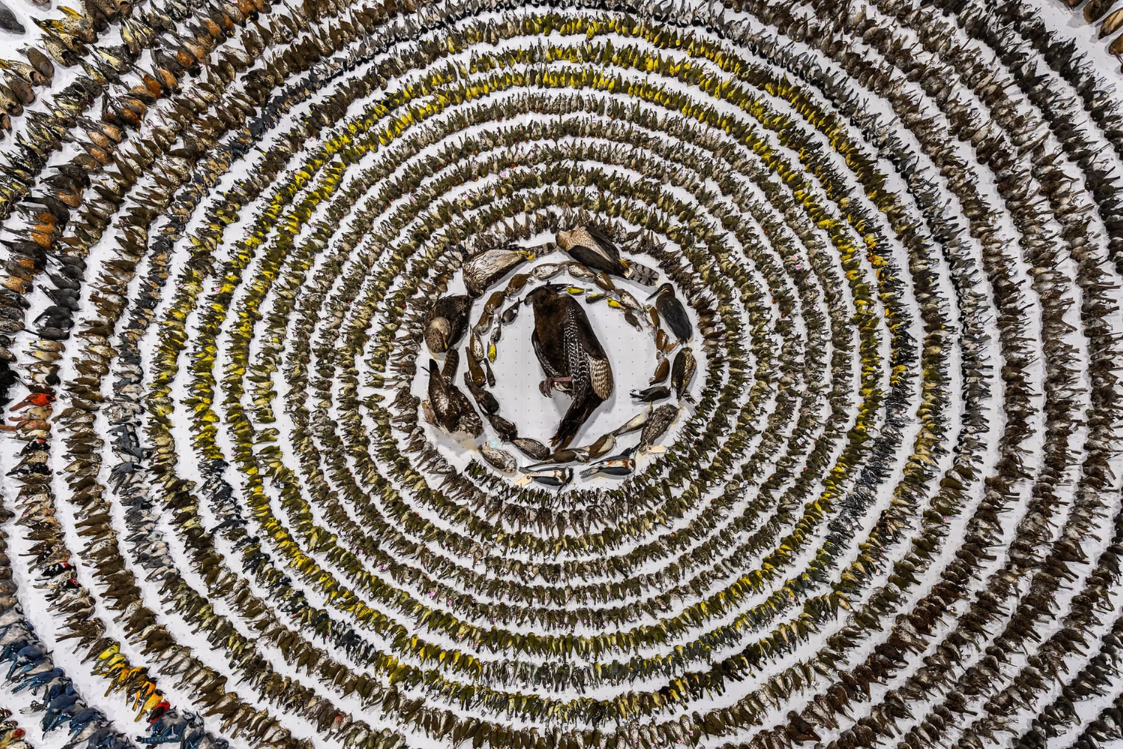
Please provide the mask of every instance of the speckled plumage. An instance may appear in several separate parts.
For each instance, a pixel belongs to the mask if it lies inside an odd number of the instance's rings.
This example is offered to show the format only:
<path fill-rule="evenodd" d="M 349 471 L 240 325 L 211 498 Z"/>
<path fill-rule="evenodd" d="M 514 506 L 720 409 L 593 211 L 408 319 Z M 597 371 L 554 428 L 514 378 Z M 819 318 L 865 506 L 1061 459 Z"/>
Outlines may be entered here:
<path fill-rule="evenodd" d="M 641 264 L 621 258 L 619 250 L 611 238 L 593 227 L 581 226 L 568 231 L 558 231 L 556 238 L 557 244 L 568 254 L 582 264 L 591 269 L 631 280 L 644 285 L 653 285 L 655 280 L 655 272 Z"/>
<path fill-rule="evenodd" d="M 551 442 L 557 448 L 564 448 L 571 442 L 582 425 L 602 402 L 610 397 L 614 388 L 612 369 L 606 354 L 595 334 L 585 311 L 577 301 L 568 295 L 561 295 L 554 286 L 542 286 L 529 294 L 526 300 L 534 306 L 535 330 L 532 337 L 535 353 L 547 376 L 545 393 L 554 388 L 570 394 L 573 400 Z M 553 382 L 559 378 L 564 382 Z"/>

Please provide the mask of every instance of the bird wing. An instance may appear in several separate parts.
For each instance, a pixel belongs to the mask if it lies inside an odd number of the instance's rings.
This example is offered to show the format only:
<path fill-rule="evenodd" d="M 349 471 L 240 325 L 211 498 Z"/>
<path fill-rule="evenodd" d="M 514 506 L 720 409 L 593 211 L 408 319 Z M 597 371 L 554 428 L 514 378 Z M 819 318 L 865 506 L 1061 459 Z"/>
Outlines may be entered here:
<path fill-rule="evenodd" d="M 446 359 L 441 373 L 448 381 L 453 381 L 458 371 L 460 360 L 460 356 L 458 350 L 453 347 L 446 354 Z"/>
<path fill-rule="evenodd" d="M 589 357 L 589 363 L 591 379 L 593 390 L 602 400 L 606 400 L 611 396 L 614 386 L 612 371 L 610 364 L 607 359 L 600 359 Z"/>
<path fill-rule="evenodd" d="M 602 232 L 594 227 L 586 227 L 587 233 L 599 244 L 603 251 L 601 254 L 603 254 L 612 260 L 618 262 L 620 256 L 619 251 L 612 239 Z"/>
<path fill-rule="evenodd" d="M 428 388 L 428 396 L 433 409 L 439 419 L 445 420 L 451 412 L 452 400 L 447 383 L 441 374 L 435 362 L 431 360 Z"/>
<path fill-rule="evenodd" d="M 673 296 L 665 296 L 660 298 L 656 306 L 660 314 L 678 340 L 688 341 L 693 335 L 693 327 L 682 302 Z"/>
<path fill-rule="evenodd" d="M 576 380 L 580 372 L 587 373 L 589 382 L 593 391 L 601 400 L 605 400 L 611 395 L 613 388 L 613 377 L 610 363 L 586 315 L 575 300 L 570 299 L 567 311 L 566 330 L 572 337 L 567 343 L 567 357 L 570 357 L 570 369 Z M 574 382 L 575 398 L 578 385 Z"/>
<path fill-rule="evenodd" d="M 532 334 L 532 343 L 534 351 L 547 377 L 560 377 L 564 375 L 554 367 L 542 345 L 537 329 Z"/>
<path fill-rule="evenodd" d="M 580 244 L 576 244 L 567 250 L 569 255 L 582 264 L 594 270 L 618 274 L 622 273 L 622 267 L 618 260 L 613 259 L 597 249 Z"/>

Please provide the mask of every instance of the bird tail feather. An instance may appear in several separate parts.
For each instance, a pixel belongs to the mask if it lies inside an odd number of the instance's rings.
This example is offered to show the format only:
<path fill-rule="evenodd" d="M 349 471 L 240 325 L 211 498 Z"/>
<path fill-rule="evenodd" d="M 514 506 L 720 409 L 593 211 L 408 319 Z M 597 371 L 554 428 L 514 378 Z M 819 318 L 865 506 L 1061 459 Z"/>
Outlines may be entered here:
<path fill-rule="evenodd" d="M 551 441 L 552 446 L 558 450 L 565 449 L 573 440 L 582 426 L 602 402 L 591 394 L 581 398 L 573 401 L 563 417 L 556 433 Z"/>
<path fill-rule="evenodd" d="M 655 286 L 657 279 L 657 275 L 656 271 L 649 267 L 640 263 L 630 261 L 624 275 L 628 279 L 645 286 Z"/>

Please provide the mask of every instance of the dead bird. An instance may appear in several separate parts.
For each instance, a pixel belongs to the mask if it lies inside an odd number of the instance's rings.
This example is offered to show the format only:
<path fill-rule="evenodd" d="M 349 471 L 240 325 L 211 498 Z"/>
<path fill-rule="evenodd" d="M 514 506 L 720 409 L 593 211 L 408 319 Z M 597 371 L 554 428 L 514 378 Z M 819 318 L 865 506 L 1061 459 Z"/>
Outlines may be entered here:
<path fill-rule="evenodd" d="M 630 475 L 635 471 L 636 463 L 633 458 L 629 457 L 620 459 L 608 460 L 591 467 L 583 470 L 580 475 L 583 478 L 591 478 L 596 476 L 619 477 Z"/>
<path fill-rule="evenodd" d="M 651 403 L 669 397 L 672 391 L 667 385 L 658 385 L 657 386 L 649 387 L 642 390 L 635 390 L 631 392 L 631 397 L 641 402 Z"/>
<path fill-rule="evenodd" d="M 536 355 L 547 376 L 540 386 L 543 394 L 549 397 L 554 388 L 569 393 L 573 400 L 550 443 L 556 448 L 566 448 L 590 416 L 613 393 L 614 383 L 610 361 L 591 327 L 587 314 L 574 298 L 560 293 L 557 286 L 545 285 L 528 294 L 525 302 L 534 306 L 535 328 L 532 341 Z"/>
<path fill-rule="evenodd" d="M 649 449 L 659 439 L 664 435 L 676 418 L 679 412 L 679 407 L 671 404 L 665 404 L 655 410 L 647 423 L 642 430 L 637 452 L 641 453 Z"/>
<path fill-rule="evenodd" d="M 671 384 L 678 398 L 694 401 L 687 391 L 697 369 L 697 362 L 690 347 L 684 347 L 676 355 L 672 366 L 671 377 Z"/>
<path fill-rule="evenodd" d="M 537 461 L 542 461 L 549 457 L 550 453 L 549 448 L 540 442 L 531 438 L 519 437 L 511 440 L 511 443 L 525 455 L 530 458 Z"/>
<path fill-rule="evenodd" d="M 507 452 L 486 443 L 480 446 L 480 451 L 481 455 L 487 463 L 497 470 L 508 473 L 514 473 L 517 469 L 517 463 L 514 457 Z"/>
<path fill-rule="evenodd" d="M 623 425 L 615 430 L 614 433 L 617 437 L 639 430 L 645 425 L 650 418 L 654 410 L 654 405 L 649 405 L 647 409 L 633 417 Z"/>
<path fill-rule="evenodd" d="M 426 324 L 425 338 L 426 344 L 432 353 L 441 354 L 458 344 L 467 329 L 472 300 L 468 295 L 452 295 L 438 299 L 431 309 Z"/>
<path fill-rule="evenodd" d="M 542 472 L 524 474 L 534 482 L 555 488 L 561 488 L 569 484 L 573 478 L 573 470 L 570 468 L 561 468 Z"/>
<path fill-rule="evenodd" d="M 15 34 L 24 34 L 27 30 L 19 21 L 11 9 L 5 4 L 0 1 L 0 29 Z"/>
<path fill-rule="evenodd" d="M 480 407 L 486 415 L 494 415 L 498 413 L 500 407 L 498 401 L 491 392 L 474 382 L 468 372 L 465 372 L 463 378 L 466 386 Z"/>
<path fill-rule="evenodd" d="M 421 404 L 427 421 L 449 434 L 463 432 L 477 438 L 483 433 L 483 424 L 468 398 L 451 380 L 442 373 L 434 360 L 429 361 L 429 374 L 428 399 Z"/>
<path fill-rule="evenodd" d="M 473 298 L 481 296 L 496 282 L 521 263 L 532 260 L 536 257 L 534 252 L 515 246 L 511 246 L 503 249 L 489 250 L 474 257 L 463 266 L 462 273 L 468 293 Z"/>
<path fill-rule="evenodd" d="M 589 453 L 587 448 L 566 448 L 552 453 L 540 462 L 525 468 L 524 472 L 532 472 L 551 465 L 558 465 L 577 462 L 587 462 Z"/>
<path fill-rule="evenodd" d="M 655 300 L 655 307 L 660 317 L 680 343 L 688 342 L 693 336 L 693 327 L 685 307 L 675 294 L 674 286 L 669 282 L 661 285 L 649 298 Z"/>
<path fill-rule="evenodd" d="M 656 275 L 653 270 L 643 265 L 620 257 L 620 252 L 612 239 L 594 227 L 582 226 L 568 231 L 559 231 L 556 236 L 557 243 L 565 252 L 588 268 L 631 280 L 642 285 L 650 286 L 654 284 Z"/>

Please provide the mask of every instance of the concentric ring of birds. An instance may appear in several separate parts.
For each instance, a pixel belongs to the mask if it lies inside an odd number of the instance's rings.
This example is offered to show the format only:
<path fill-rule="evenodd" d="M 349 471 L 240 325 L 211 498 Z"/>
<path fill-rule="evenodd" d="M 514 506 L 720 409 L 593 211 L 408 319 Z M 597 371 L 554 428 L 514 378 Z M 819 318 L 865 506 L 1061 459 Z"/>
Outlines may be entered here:
<path fill-rule="evenodd" d="M 0 552 L 0 747 L 519 747 L 1097 747 L 1123 738 L 1120 463 L 1123 231 L 1118 172 L 1123 136 L 1113 70 L 1026 2 L 749 2 L 729 6 L 468 2 L 87 1 L 80 8 L 36 10 L 26 50 L 9 52 L 0 95 L 3 426 Z"/>

